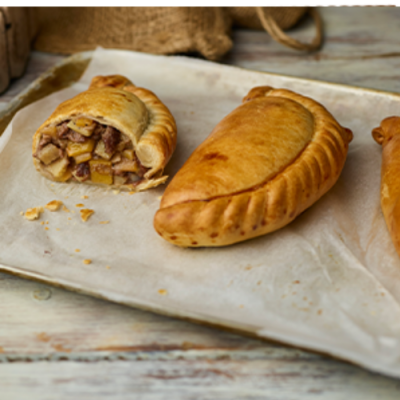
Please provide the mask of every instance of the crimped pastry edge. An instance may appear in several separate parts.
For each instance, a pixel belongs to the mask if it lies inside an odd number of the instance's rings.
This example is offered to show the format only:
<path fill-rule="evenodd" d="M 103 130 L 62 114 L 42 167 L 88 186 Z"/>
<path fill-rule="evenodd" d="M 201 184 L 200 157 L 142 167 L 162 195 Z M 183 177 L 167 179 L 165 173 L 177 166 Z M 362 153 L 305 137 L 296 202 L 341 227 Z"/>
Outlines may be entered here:
<path fill-rule="evenodd" d="M 391 116 L 382 120 L 379 127 L 372 129 L 372 135 L 375 141 L 382 146 L 382 159 L 381 172 L 380 195 L 380 203 L 383 215 L 393 244 L 400 257 L 400 180 L 397 171 L 399 170 L 400 162 L 399 154 L 400 154 L 400 116 Z"/>
<path fill-rule="evenodd" d="M 352 134 L 350 130 L 343 128 L 323 106 L 311 99 L 285 89 L 273 89 L 269 87 L 253 88 L 243 101 L 249 101 L 260 96 L 275 96 L 284 97 L 298 102 L 313 114 L 315 121 L 315 128 L 313 138 L 300 155 L 273 178 L 267 182 L 261 183 L 256 187 L 237 194 L 218 197 L 204 201 L 190 201 L 159 209 L 154 217 L 154 228 L 165 240 L 182 247 L 224 246 L 257 237 L 281 228 L 289 223 L 326 193 L 336 182 L 343 168 Z"/>

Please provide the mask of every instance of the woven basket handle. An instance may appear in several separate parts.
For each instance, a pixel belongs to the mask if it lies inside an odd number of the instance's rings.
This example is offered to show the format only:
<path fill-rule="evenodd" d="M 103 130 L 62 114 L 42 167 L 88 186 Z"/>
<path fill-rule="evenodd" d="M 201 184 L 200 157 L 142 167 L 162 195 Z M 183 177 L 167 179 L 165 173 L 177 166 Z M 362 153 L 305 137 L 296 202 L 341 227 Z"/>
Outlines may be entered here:
<path fill-rule="evenodd" d="M 314 21 L 316 28 L 316 34 L 314 38 L 311 43 L 304 43 L 292 38 L 284 33 L 273 18 L 268 10 L 261 7 L 256 7 L 257 14 L 265 30 L 270 34 L 273 39 L 282 44 L 295 49 L 305 51 L 314 51 L 319 49 L 322 43 L 322 20 L 318 11 L 314 8 L 307 9 L 309 14 L 310 14 Z"/>

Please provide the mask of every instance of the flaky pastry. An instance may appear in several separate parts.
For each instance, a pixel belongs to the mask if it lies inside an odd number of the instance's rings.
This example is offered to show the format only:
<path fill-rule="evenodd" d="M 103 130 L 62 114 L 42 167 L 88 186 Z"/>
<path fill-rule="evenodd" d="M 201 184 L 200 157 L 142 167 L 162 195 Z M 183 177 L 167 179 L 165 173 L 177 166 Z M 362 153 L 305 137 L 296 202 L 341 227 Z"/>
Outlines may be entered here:
<path fill-rule="evenodd" d="M 271 232 L 283 227 L 316 201 L 331 188 L 338 178 L 344 165 L 352 132 L 342 127 L 322 105 L 311 99 L 287 90 L 268 87 L 256 87 L 243 99 L 243 103 L 220 122 L 205 141 L 195 150 L 167 187 L 154 220 L 155 230 L 168 241 L 181 247 L 222 246 L 245 240 Z"/>
<path fill-rule="evenodd" d="M 170 158 L 176 146 L 176 125 L 173 117 L 166 106 L 151 91 L 136 86 L 125 77 L 117 75 L 99 76 L 93 78 L 89 89 L 60 104 L 49 118 L 39 127 L 33 138 L 33 161 L 37 170 L 48 179 L 58 182 L 76 182 L 107 186 L 124 190 L 135 191 L 145 190 L 165 182 L 168 176 L 162 176 L 164 167 Z"/>
<path fill-rule="evenodd" d="M 372 136 L 377 143 L 382 145 L 381 187 L 380 192 L 381 208 L 393 243 L 397 252 L 400 256 L 400 166 L 400 117 L 394 116 L 386 118 L 381 122 L 380 127 L 373 129 Z"/>

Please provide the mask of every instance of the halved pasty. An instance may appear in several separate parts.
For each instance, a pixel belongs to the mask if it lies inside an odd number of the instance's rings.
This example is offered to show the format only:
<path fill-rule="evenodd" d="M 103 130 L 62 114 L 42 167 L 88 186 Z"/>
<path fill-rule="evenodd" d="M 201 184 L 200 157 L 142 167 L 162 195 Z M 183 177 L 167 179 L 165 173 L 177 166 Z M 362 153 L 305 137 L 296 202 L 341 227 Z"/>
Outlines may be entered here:
<path fill-rule="evenodd" d="M 289 223 L 330 189 L 338 178 L 344 165 L 352 132 L 342 127 L 322 105 L 311 99 L 287 90 L 268 87 L 256 87 L 243 100 L 243 104 L 228 115 L 217 125 L 210 135 L 194 152 L 168 185 L 154 220 L 154 228 L 167 241 L 182 247 L 213 246 L 222 246 L 245 240 L 277 230 Z"/>
<path fill-rule="evenodd" d="M 176 146 L 176 125 L 173 117 L 166 106 L 151 91 L 136 86 L 122 75 L 94 77 L 88 90 L 60 104 L 49 118 L 39 127 L 33 138 L 33 161 L 37 170 L 48 179 L 58 182 L 76 182 L 107 186 L 124 190 L 139 191 L 153 187 L 165 182 L 168 177 L 161 175 Z"/>

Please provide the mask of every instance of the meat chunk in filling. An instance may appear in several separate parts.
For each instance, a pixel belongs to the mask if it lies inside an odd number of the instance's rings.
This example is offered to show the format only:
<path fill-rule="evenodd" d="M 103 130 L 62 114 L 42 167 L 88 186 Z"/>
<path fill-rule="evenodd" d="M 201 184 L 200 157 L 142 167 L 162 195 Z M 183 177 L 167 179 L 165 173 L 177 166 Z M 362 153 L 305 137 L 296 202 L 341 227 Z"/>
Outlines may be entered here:
<path fill-rule="evenodd" d="M 148 169 L 142 165 L 135 154 L 131 140 L 125 135 L 113 127 L 101 124 L 88 118 L 76 118 L 78 119 L 63 122 L 56 126 L 44 128 L 34 157 L 38 159 L 44 168 L 58 180 L 73 180 L 81 182 L 90 181 L 103 184 L 119 186 L 124 185 L 136 186 L 142 179 Z"/>
<path fill-rule="evenodd" d="M 117 146 L 120 141 L 121 137 L 121 136 L 120 132 L 112 127 L 108 126 L 105 131 L 102 135 L 102 139 L 105 145 L 105 152 L 110 155 L 114 154 Z"/>
<path fill-rule="evenodd" d="M 76 180 L 83 182 L 90 178 L 90 168 L 88 162 L 83 162 L 79 164 L 76 164 L 73 170 L 73 173 L 72 173 Z"/>

